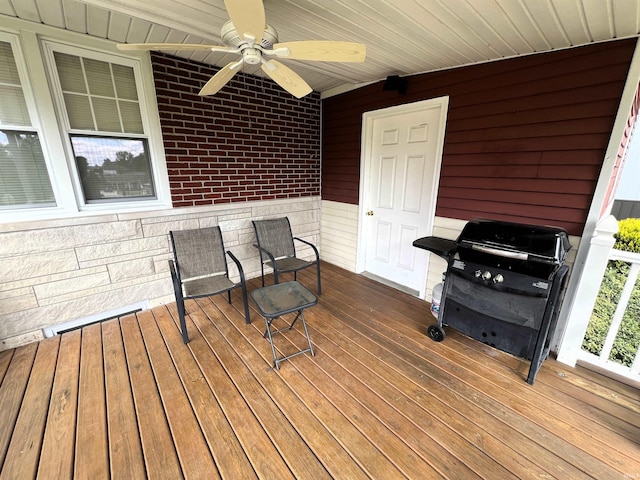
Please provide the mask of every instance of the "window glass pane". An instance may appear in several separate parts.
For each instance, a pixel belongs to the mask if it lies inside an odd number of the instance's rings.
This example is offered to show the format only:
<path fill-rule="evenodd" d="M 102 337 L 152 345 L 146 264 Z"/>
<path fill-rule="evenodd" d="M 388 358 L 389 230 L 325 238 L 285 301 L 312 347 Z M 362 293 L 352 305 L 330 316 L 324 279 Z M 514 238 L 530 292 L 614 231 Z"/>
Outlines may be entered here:
<path fill-rule="evenodd" d="M 155 198 L 155 190 L 151 170 L 146 139 L 109 138 L 72 135 L 71 140 L 78 170 L 86 202 L 113 201 L 118 199 Z"/>
<path fill-rule="evenodd" d="M 64 98 L 67 112 L 69 118 L 70 128 L 74 129 L 89 130 L 96 130 L 91 110 L 90 102 L 88 97 L 83 95 L 68 94 L 64 94 Z"/>
<path fill-rule="evenodd" d="M 16 64 L 13 55 L 12 49 L 10 44 L 6 42 L 0 42 L 0 83 L 7 83 L 13 85 L 20 85 L 20 81 Z"/>
<path fill-rule="evenodd" d="M 125 131 L 129 133 L 143 133 L 143 129 L 142 118 L 141 119 L 139 104 L 136 102 L 119 101 L 120 110 Z"/>
<path fill-rule="evenodd" d="M 54 55 L 60 81 L 63 91 L 68 92 L 83 93 L 87 93 L 85 81 L 81 64 L 79 57 L 58 52 L 54 52 Z"/>
<path fill-rule="evenodd" d="M 132 100 L 136 100 L 138 99 L 133 68 L 126 66 L 112 64 L 112 66 L 118 97 L 122 99 Z"/>
<path fill-rule="evenodd" d="M 19 86 L 8 86 L 0 84 L 0 124 L 22 126 L 31 126 L 30 119 L 22 88 Z"/>
<path fill-rule="evenodd" d="M 0 130 L 0 208 L 14 208 L 20 206 L 38 207 L 55 205 L 55 200 L 37 133 L 32 132 L 5 130 Z"/>
<path fill-rule="evenodd" d="M 4 42 L 0 42 L 0 124 L 22 126 L 30 126 L 31 124 L 16 64 L 10 43 Z"/>
<path fill-rule="evenodd" d="M 106 132 L 121 132 L 122 130 L 119 114 L 116 101 L 112 99 L 108 99 L 92 97 L 92 101 L 97 124 L 98 130 Z"/>
<path fill-rule="evenodd" d="M 114 93 L 111 70 L 108 63 L 87 58 L 83 59 L 87 78 L 87 81 L 91 95 L 96 95 L 114 97 Z"/>

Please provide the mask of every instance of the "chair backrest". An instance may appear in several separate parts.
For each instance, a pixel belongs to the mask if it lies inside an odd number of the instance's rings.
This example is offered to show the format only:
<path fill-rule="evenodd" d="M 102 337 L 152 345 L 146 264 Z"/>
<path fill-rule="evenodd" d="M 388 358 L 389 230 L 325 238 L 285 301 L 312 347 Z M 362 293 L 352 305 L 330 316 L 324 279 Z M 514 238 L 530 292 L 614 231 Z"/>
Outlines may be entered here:
<path fill-rule="evenodd" d="M 287 217 L 273 219 L 257 220 L 253 221 L 257 241 L 259 246 L 269 251 L 276 258 L 287 257 L 291 257 L 295 256 L 295 250 L 290 223 Z"/>
<path fill-rule="evenodd" d="M 182 281 L 223 273 L 228 274 L 224 246 L 221 231 L 218 226 L 199 229 L 181 230 L 170 232 L 175 261 Z"/>

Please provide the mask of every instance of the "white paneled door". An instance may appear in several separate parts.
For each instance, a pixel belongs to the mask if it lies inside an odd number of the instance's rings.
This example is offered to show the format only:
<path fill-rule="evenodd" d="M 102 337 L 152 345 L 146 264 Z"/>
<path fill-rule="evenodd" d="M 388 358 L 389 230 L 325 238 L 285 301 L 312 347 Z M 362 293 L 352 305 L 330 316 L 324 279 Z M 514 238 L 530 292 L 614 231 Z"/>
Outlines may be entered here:
<path fill-rule="evenodd" d="M 444 134 L 447 100 L 443 98 L 371 112 L 365 115 L 363 155 L 363 183 L 361 187 L 361 227 L 360 251 L 365 250 L 363 270 L 424 294 L 428 257 L 427 253 L 412 246 L 414 240 L 432 233 Z"/>

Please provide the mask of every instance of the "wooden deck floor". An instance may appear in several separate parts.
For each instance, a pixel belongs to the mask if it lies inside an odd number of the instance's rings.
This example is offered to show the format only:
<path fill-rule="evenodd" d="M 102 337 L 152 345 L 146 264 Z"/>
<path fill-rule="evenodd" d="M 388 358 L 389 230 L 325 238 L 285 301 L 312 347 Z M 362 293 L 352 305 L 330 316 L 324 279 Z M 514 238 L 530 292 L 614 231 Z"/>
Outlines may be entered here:
<path fill-rule="evenodd" d="M 185 347 L 177 329 L 175 304 L 85 328 L 0 354 L 0 479 L 54 478 L 111 479 L 168 478 L 282 479 L 433 478 L 466 479 L 481 478 L 640 479 L 640 391 L 579 368 L 571 369 L 550 359 L 545 362 L 533 387 L 525 383 L 528 363 L 450 331 L 442 344 L 429 340 L 423 332 L 431 319 L 425 302 L 325 263 L 321 302 L 305 312 L 317 356 L 301 355 L 283 363 L 279 371 L 272 370 L 269 344 L 262 336 L 264 321 L 252 309 L 252 325 L 245 325 L 238 296 L 230 307 L 223 295 L 187 304 L 191 342 Z M 294 331 L 277 337 L 278 346 L 286 352 L 305 342 L 297 325 Z M 313 273 L 303 273 L 299 280 L 313 287 Z"/>

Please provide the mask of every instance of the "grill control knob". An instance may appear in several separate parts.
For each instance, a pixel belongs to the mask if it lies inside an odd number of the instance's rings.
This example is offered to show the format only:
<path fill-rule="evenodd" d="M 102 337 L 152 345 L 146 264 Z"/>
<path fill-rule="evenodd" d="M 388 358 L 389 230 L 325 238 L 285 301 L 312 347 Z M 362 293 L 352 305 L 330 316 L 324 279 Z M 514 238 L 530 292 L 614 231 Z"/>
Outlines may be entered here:
<path fill-rule="evenodd" d="M 476 270 L 474 274 L 476 278 L 478 278 L 482 275 L 482 271 L 480 270 Z"/>
<path fill-rule="evenodd" d="M 502 283 L 504 281 L 504 277 L 500 274 L 498 274 L 493 278 L 493 282 L 496 283 Z"/>
<path fill-rule="evenodd" d="M 489 271 L 485 271 L 482 275 L 482 279 L 484 280 L 488 280 L 491 279 L 492 275 L 491 274 Z"/>

